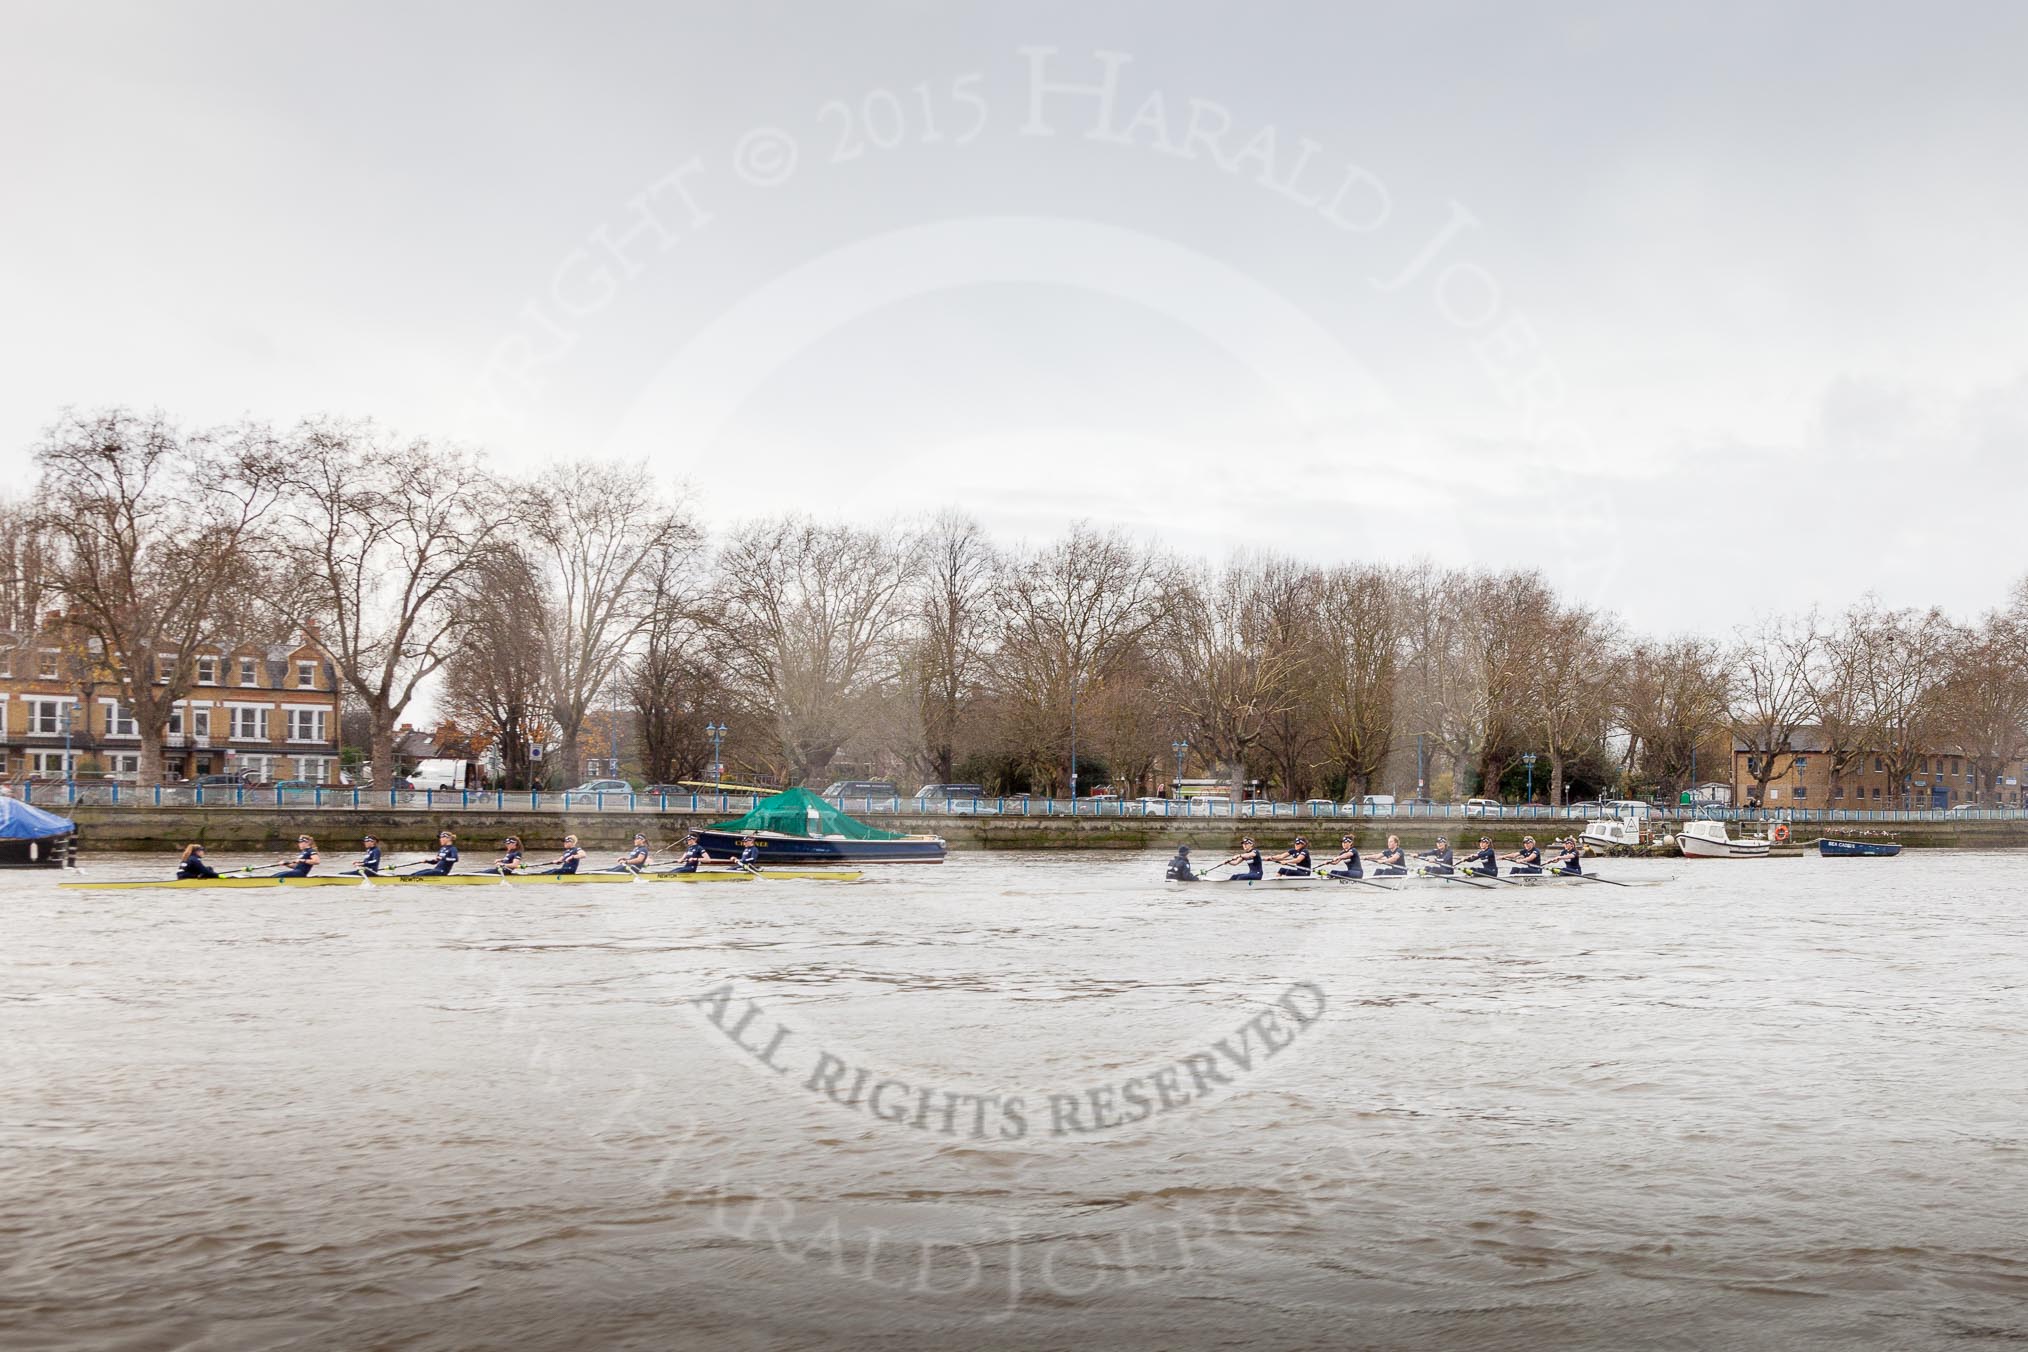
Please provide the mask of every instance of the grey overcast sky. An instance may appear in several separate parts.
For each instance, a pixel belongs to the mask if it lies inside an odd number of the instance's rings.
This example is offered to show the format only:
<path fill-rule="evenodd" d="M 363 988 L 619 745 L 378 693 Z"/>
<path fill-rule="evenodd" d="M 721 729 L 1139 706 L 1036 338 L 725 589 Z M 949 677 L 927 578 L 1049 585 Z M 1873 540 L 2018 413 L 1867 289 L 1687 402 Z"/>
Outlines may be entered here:
<path fill-rule="evenodd" d="M 1 462 L 19 483 L 37 433 L 64 404 L 161 406 L 190 423 L 339 412 L 485 446 L 507 467 L 584 454 L 631 453 L 691 487 L 716 523 L 789 508 L 878 524 L 956 503 L 1008 540 L 1045 538 L 1082 515 L 1206 556 L 1262 545 L 1310 556 L 1526 565 L 1649 631 L 1722 630 L 1756 610 L 1881 598 L 1979 612 L 2021 572 L 2028 395 L 2028 4 L 1540 4 L 6 3 L 1 85 Z"/>

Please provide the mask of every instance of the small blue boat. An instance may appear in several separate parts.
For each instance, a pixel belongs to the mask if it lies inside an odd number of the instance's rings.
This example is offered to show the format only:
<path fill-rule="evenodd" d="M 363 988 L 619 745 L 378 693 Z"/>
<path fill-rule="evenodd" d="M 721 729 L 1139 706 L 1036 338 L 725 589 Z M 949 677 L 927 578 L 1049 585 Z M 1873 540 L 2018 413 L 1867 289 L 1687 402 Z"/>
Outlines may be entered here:
<path fill-rule="evenodd" d="M 1892 857 L 1900 853 L 1902 846 L 1896 842 L 1835 840 L 1826 838 L 1818 841 L 1819 854 L 1823 857 Z"/>

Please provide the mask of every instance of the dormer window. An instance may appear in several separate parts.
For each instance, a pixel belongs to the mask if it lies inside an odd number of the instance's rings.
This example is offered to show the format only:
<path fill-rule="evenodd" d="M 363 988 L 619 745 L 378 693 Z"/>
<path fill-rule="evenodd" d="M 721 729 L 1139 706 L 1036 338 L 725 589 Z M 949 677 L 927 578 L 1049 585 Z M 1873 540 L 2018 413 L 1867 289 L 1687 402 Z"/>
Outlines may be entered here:
<path fill-rule="evenodd" d="M 197 662 L 197 685 L 216 685 L 218 681 L 218 659 L 214 657 L 198 657 Z"/>
<path fill-rule="evenodd" d="M 239 664 L 238 685 L 249 687 L 258 685 L 257 664 L 257 659 L 252 657 L 240 657 Z"/>
<path fill-rule="evenodd" d="M 307 689 L 316 687 L 316 665 L 315 661 L 299 660 L 296 665 L 296 686 Z"/>

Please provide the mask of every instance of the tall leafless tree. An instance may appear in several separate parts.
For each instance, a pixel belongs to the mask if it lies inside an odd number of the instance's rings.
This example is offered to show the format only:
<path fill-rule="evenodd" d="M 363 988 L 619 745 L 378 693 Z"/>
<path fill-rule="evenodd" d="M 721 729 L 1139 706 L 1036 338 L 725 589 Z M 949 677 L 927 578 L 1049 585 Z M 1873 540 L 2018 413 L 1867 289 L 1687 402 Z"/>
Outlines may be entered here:
<path fill-rule="evenodd" d="M 1813 618 L 1767 617 L 1753 627 L 1740 630 L 1726 658 L 1732 681 L 1727 700 L 1730 729 L 1739 748 L 1747 753 L 1754 782 L 1751 803 L 1765 803 L 1768 784 L 1792 767 L 1796 756 L 1795 737 L 1810 723 L 1815 709 L 1808 678 L 1821 639 Z"/>
<path fill-rule="evenodd" d="M 272 542 L 284 580 L 275 600 L 294 622 L 317 633 L 347 690 L 367 714 L 374 782 L 390 784 L 396 772 L 394 743 L 398 723 L 422 686 L 450 660 L 461 625 L 466 585 L 499 546 L 509 514 L 504 496 L 468 450 L 389 435 L 366 423 L 330 420 L 304 423 L 285 439 L 287 491 Z"/>
<path fill-rule="evenodd" d="M 1133 654 L 1175 604 L 1175 569 L 1170 561 L 1117 532 L 1105 532 L 1079 521 L 1059 541 L 1037 552 L 1016 556 L 1003 566 L 997 591 L 1002 623 L 993 675 L 1013 717 L 1020 754 L 1047 784 L 1069 783 L 1077 702 L 1091 682 L 1109 677 Z"/>
<path fill-rule="evenodd" d="M 732 533 L 719 552 L 701 614 L 728 685 L 754 717 L 766 720 L 786 770 L 802 783 L 822 774 L 854 731 L 872 715 L 868 706 L 898 682 L 907 638 L 908 592 L 915 560 L 904 543 L 888 535 L 789 517 L 750 525 Z"/>
<path fill-rule="evenodd" d="M 1355 798 L 1369 793 L 1385 767 L 1392 746 L 1405 646 L 1405 626 L 1396 573 L 1374 566 L 1346 566 L 1331 570 L 1322 580 L 1314 639 L 1317 649 L 1319 707 L 1327 752 L 1346 779 L 1347 793 Z"/>
<path fill-rule="evenodd" d="M 531 485 L 521 527 L 544 580 L 547 597 L 547 646 L 552 713 L 565 772 L 574 776 L 585 769 L 579 743 L 588 714 L 601 699 L 614 694 L 617 677 L 655 613 L 658 581 L 680 573 L 699 547 L 699 533 L 680 500 L 667 495 L 639 465 L 588 461 L 553 465 Z"/>
<path fill-rule="evenodd" d="M 531 560 L 518 548 L 504 544 L 481 558 L 465 575 L 459 587 L 460 623 L 452 637 L 452 655 L 443 668 L 442 706 L 447 715 L 484 732 L 498 752 L 502 788 L 535 788 L 542 782 L 540 751 L 551 739 L 544 587 Z"/>
<path fill-rule="evenodd" d="M 906 666 L 921 729 L 923 769 L 937 782 L 953 782 L 961 730 L 982 689 L 991 649 L 993 588 L 998 564 L 997 552 L 973 518 L 949 511 L 935 516 L 919 540 L 920 569 L 916 589 L 916 628 Z"/>
<path fill-rule="evenodd" d="M 35 453 L 41 476 L 37 515 L 53 551 L 52 579 L 66 606 L 68 623 L 92 639 L 139 732 L 139 783 L 160 782 L 164 739 L 172 708 L 190 692 L 198 653 L 222 646 L 229 637 L 222 617 L 233 614 L 235 598 L 261 591 L 253 534 L 276 501 L 276 460 L 259 429 L 186 435 L 162 415 L 113 409 L 65 416 L 43 438 Z"/>

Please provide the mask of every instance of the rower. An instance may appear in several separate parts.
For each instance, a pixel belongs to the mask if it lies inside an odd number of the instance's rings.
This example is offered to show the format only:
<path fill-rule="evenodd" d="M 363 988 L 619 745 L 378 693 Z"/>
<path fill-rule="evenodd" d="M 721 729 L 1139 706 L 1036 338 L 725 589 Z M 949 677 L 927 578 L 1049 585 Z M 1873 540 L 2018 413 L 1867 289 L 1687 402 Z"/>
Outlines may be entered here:
<path fill-rule="evenodd" d="M 1514 865 L 1509 871 L 1511 875 L 1532 875 L 1541 873 L 1542 853 L 1533 835 L 1525 835 L 1520 850 L 1505 857 Z"/>
<path fill-rule="evenodd" d="M 1453 854 L 1446 837 L 1438 836 L 1434 848 L 1417 853 L 1416 858 L 1425 861 L 1424 872 L 1445 875 L 1455 872 Z"/>
<path fill-rule="evenodd" d="M 566 834 L 563 851 L 557 859 L 547 862 L 544 867 L 535 871 L 535 876 L 571 875 L 577 873 L 579 867 L 586 857 L 586 852 L 580 847 L 576 834 Z"/>
<path fill-rule="evenodd" d="M 1478 848 L 1462 861 L 1463 872 L 1474 876 L 1489 877 L 1498 877 L 1498 858 L 1491 837 L 1482 835 L 1479 839 Z"/>
<path fill-rule="evenodd" d="M 678 862 L 671 871 L 677 873 L 695 873 L 704 861 L 705 853 L 697 833 L 692 831 L 683 838 L 683 852 Z"/>
<path fill-rule="evenodd" d="M 379 877 L 382 863 L 382 849 L 376 837 L 370 834 L 363 837 L 363 855 L 344 876 Z"/>
<path fill-rule="evenodd" d="M 522 869 L 523 853 L 521 842 L 518 836 L 508 836 L 503 843 L 503 854 L 494 863 L 490 871 L 502 875 L 518 874 Z"/>
<path fill-rule="evenodd" d="M 453 867 L 459 860 L 459 853 L 455 845 L 455 834 L 447 830 L 438 832 L 438 849 L 435 855 L 420 868 L 402 876 L 410 877 L 443 876 L 450 874 Z"/>
<path fill-rule="evenodd" d="M 1561 853 L 1549 863 L 1552 872 L 1568 875 L 1583 875 L 1581 860 L 1582 850 L 1578 837 L 1572 836 L 1556 842 Z"/>
<path fill-rule="evenodd" d="M 1278 870 L 1278 876 L 1311 876 L 1313 871 L 1306 839 L 1299 836 L 1294 839 L 1289 849 L 1273 857 L 1272 861 L 1282 865 Z"/>
<path fill-rule="evenodd" d="M 1240 871 L 1228 875 L 1223 881 L 1258 881 L 1263 875 L 1263 857 L 1252 837 L 1242 837 L 1240 852 L 1222 862 L 1216 866 L 1241 865 Z"/>
<path fill-rule="evenodd" d="M 308 835 L 299 835 L 297 843 L 297 854 L 291 859 L 284 859 L 276 861 L 284 866 L 282 871 L 272 876 L 280 878 L 297 877 L 307 877 L 320 858 L 313 839 Z"/>
<path fill-rule="evenodd" d="M 742 847 L 736 862 L 744 869 L 755 872 L 759 871 L 760 855 L 760 846 L 756 835 L 749 833 L 742 838 Z"/>
<path fill-rule="evenodd" d="M 1407 860 L 1398 835 L 1390 834 L 1387 838 L 1386 847 L 1376 858 L 1375 876 L 1399 876 L 1407 873 Z"/>
<path fill-rule="evenodd" d="M 1348 834 L 1341 838 L 1341 852 L 1323 864 L 1327 877 L 1357 879 L 1363 877 L 1364 872 L 1359 851 L 1353 836 Z M 1342 868 L 1331 867 L 1342 864 Z"/>
<path fill-rule="evenodd" d="M 652 854 L 646 834 L 636 833 L 633 838 L 633 844 L 629 851 L 619 857 L 615 864 L 604 871 L 613 872 L 629 872 L 638 873 L 649 861 Z"/>
<path fill-rule="evenodd" d="M 182 851 L 176 876 L 178 880 L 201 879 L 216 879 L 219 874 L 209 866 L 204 857 L 204 846 L 200 843 L 189 843 Z"/>
<path fill-rule="evenodd" d="M 1198 876 L 1192 868 L 1190 858 L 1190 847 L 1187 843 L 1178 845 L 1176 855 L 1168 862 L 1165 873 L 1165 879 L 1169 881 L 1198 881 Z"/>

